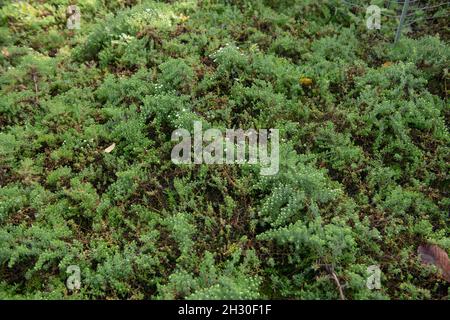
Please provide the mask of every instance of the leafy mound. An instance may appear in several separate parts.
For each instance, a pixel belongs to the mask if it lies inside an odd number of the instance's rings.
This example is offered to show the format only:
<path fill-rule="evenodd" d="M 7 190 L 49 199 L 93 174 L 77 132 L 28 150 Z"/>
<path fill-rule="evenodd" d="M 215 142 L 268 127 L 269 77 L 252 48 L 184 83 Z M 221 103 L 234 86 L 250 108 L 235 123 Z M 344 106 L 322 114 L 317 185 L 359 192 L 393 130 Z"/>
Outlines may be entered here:
<path fill-rule="evenodd" d="M 338 299 L 339 291 L 329 272 L 337 276 L 347 299 L 440 299 L 448 296 L 448 286 L 431 267 L 424 267 L 417 256 L 417 247 L 428 242 L 450 251 L 448 183 L 449 148 L 447 91 L 449 51 L 447 32 L 423 34 L 424 20 L 395 46 L 390 43 L 397 22 L 383 16 L 381 32 L 366 30 L 364 11 L 351 9 L 340 1 L 230 1 L 77 1 L 82 13 L 81 30 L 66 30 L 66 9 L 71 0 L 31 1 L 1 1 L 0 18 L 0 298 L 253 299 Z M 170 160 L 172 130 L 192 127 L 192 121 L 203 121 L 203 128 L 279 128 L 281 134 L 280 173 L 264 178 L 255 166 L 175 165 Z M 77 264 L 81 270 L 81 290 L 71 291 L 66 288 L 66 268 Z M 370 265 L 381 266 L 381 290 L 369 290 L 366 285 Z M 115 142 L 116 147 L 109 154 L 102 151 Z"/>

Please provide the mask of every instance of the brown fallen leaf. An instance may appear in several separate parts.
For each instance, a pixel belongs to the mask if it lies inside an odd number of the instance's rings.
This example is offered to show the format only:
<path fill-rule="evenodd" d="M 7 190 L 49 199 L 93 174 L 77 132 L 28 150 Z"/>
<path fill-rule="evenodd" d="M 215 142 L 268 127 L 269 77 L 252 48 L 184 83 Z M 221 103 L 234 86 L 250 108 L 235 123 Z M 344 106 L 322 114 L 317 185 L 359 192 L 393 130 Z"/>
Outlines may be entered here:
<path fill-rule="evenodd" d="M 4 57 L 7 58 L 10 56 L 9 51 L 8 52 L 7 48 L 2 48 L 1 52 Z"/>
<path fill-rule="evenodd" d="M 438 246 L 433 244 L 427 244 L 418 246 L 418 254 L 421 259 L 422 263 L 427 264 L 433 264 L 442 271 L 443 278 L 450 283 L 450 261 L 447 253 L 442 249 Z"/>
<path fill-rule="evenodd" d="M 105 153 L 109 153 L 113 151 L 116 145 L 114 142 L 113 144 L 108 147 L 104 150 Z"/>

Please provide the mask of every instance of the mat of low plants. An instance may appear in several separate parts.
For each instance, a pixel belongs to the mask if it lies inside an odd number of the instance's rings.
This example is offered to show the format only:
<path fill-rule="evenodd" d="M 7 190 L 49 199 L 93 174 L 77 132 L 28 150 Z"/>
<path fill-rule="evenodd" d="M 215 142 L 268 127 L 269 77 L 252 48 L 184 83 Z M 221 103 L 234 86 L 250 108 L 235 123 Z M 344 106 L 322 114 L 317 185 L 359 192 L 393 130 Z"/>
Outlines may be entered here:
<path fill-rule="evenodd" d="M 0 299 L 448 299 L 450 275 L 449 172 L 449 27 L 438 1 L 426 1 L 437 8 L 421 13 L 426 18 L 404 26 L 399 43 L 393 44 L 400 6 L 385 7 L 386 1 L 377 1 L 383 9 L 380 30 L 367 30 L 365 8 L 336 0 L 175 1 L 97 0 L 0 1 Z M 278 128 L 280 133 L 280 162 L 278 174 L 263 176 L 258 165 L 176 164 L 171 160 L 172 132 L 181 127 L 191 131 L 194 121 L 200 121 L 204 128 Z M 77 5 L 81 19 L 79 28 L 68 28 L 69 5 Z M 69 287 L 70 270 L 78 270 L 80 281 Z M 372 270 L 378 270 L 379 286 L 368 285 Z"/>

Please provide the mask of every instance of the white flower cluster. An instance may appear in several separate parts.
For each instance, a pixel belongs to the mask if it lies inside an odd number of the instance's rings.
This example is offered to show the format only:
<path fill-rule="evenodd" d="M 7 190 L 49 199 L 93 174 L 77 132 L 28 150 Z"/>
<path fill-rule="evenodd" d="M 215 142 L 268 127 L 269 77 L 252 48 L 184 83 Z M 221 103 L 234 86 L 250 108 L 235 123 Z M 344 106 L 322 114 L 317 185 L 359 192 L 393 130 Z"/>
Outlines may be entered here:
<path fill-rule="evenodd" d="M 220 57 L 228 52 L 234 51 L 238 51 L 240 50 L 239 47 L 229 43 L 226 43 L 225 45 L 221 47 L 212 54 L 209 57 L 213 59 L 214 62 L 217 62 L 217 58 Z M 240 52 L 238 53 L 242 56 L 244 56 L 244 53 Z"/>
<path fill-rule="evenodd" d="M 114 44 L 129 44 L 135 37 L 129 35 L 124 33 L 123 33 L 119 35 L 119 39 L 117 40 L 111 40 L 111 43 Z"/>

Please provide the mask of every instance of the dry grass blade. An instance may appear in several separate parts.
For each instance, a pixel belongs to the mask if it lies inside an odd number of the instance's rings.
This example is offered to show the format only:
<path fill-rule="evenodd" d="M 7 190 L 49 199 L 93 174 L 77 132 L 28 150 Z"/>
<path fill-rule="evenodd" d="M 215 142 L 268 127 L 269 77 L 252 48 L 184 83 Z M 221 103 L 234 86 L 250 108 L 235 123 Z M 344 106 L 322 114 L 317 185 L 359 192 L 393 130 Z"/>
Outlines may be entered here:
<path fill-rule="evenodd" d="M 113 151 L 116 145 L 114 142 L 113 144 L 108 147 L 104 150 L 105 153 L 109 153 Z"/>

